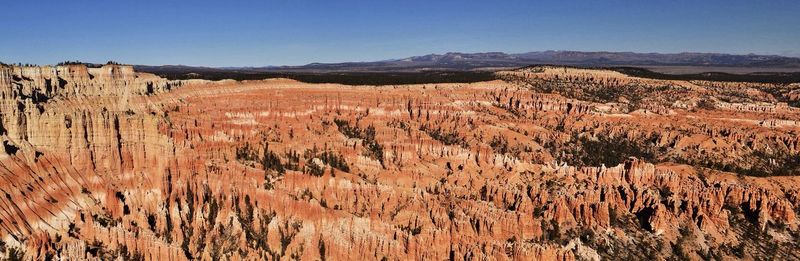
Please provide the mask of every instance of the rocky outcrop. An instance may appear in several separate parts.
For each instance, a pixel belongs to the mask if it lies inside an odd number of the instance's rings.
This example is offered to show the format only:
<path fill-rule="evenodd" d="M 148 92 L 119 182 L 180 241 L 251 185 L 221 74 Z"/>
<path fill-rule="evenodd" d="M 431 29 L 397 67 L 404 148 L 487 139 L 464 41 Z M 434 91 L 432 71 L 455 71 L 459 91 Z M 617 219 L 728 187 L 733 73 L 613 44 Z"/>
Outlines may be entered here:
<path fill-rule="evenodd" d="M 632 78 L 608 72 L 547 67 L 506 73 L 506 80 L 465 84 L 437 84 L 390 86 L 350 86 L 302 83 L 283 79 L 237 82 L 174 82 L 130 71 L 129 67 L 108 65 L 102 68 L 71 67 L 4 67 L 1 71 L 3 148 L 0 152 L 0 249 L 7 255 L 23 253 L 25 258 L 185 260 L 342 259 L 511 259 L 534 260 L 708 258 L 796 258 L 800 190 L 796 158 L 800 152 L 796 111 L 776 105 L 777 110 L 747 109 L 756 104 L 776 104 L 787 86 L 740 84 L 742 92 L 759 93 L 750 100 L 724 101 L 741 107 L 697 106 L 706 96 L 714 104 L 739 93 L 720 93 L 724 84 L 709 82 L 677 82 Z M 597 97 L 610 87 L 626 91 Z"/>
<path fill-rule="evenodd" d="M 170 90 L 175 84 L 151 74 L 134 72 L 133 67 L 128 65 L 107 65 L 97 68 L 89 68 L 84 65 L 61 65 L 57 66 L 31 67 L 5 66 L 0 67 L 0 88 L 2 96 L 7 98 L 20 97 L 31 97 L 37 99 L 47 99 L 59 97 L 81 97 L 104 96 L 139 95 L 154 94 Z"/>

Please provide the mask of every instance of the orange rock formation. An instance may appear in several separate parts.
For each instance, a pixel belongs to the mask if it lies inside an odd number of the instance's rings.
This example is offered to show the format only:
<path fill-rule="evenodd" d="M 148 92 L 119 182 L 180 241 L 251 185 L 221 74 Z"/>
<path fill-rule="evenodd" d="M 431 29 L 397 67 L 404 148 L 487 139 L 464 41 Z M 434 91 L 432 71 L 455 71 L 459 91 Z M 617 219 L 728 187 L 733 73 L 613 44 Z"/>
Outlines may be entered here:
<path fill-rule="evenodd" d="M 635 78 L 608 71 L 543 67 L 497 72 L 501 80 L 477 83 L 382 86 L 346 86 L 334 84 L 309 84 L 283 79 L 238 82 L 170 81 L 115 64 L 96 68 L 70 65 L 53 67 L 0 67 L 0 178 L 0 247 L 6 256 L 33 259 L 255 260 L 270 259 L 397 260 L 488 259 L 555 260 L 686 257 L 691 259 L 756 258 L 798 259 L 800 191 L 800 110 L 792 106 L 800 97 L 800 85 L 672 81 Z"/>

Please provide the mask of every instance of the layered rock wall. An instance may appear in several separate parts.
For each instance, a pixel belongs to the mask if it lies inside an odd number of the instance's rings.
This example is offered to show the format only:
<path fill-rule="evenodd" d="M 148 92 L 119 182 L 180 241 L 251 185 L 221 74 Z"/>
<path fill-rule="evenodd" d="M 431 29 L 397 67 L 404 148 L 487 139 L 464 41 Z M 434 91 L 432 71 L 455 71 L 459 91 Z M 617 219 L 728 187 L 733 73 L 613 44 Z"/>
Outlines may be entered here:
<path fill-rule="evenodd" d="M 796 258 L 800 188 L 796 158 L 800 150 L 796 110 L 778 105 L 769 110 L 791 87 L 634 79 L 609 72 L 551 67 L 502 73 L 517 78 L 468 84 L 432 84 L 389 86 L 347 86 L 332 84 L 309 84 L 283 79 L 237 82 L 172 82 L 131 71 L 130 67 L 110 65 L 99 68 L 72 67 L 4 67 L 0 72 L 2 139 L 0 154 L 0 249 L 7 255 L 23 252 L 26 258 L 183 260 L 352 259 L 549 260 L 603 259 L 726 258 Z M 755 99 L 732 99 L 756 91 Z"/>

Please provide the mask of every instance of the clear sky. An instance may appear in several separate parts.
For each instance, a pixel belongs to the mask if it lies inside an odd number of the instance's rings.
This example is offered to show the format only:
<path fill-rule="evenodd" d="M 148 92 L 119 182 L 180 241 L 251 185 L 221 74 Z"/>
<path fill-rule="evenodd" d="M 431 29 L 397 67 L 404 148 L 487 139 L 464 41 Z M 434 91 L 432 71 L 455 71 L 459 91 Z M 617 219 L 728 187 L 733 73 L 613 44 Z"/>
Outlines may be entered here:
<path fill-rule="evenodd" d="M 297 65 L 316 62 L 372 61 L 435 53 L 500 51 L 511 53 L 550 50 L 665 52 L 706 52 L 774 54 L 800 56 L 800 1 L 720 1 L 477 1 L 420 1 L 412 0 L 380 1 L 321 1 L 299 0 L 259 1 L 83 0 L 4 1 L 0 7 L 2 35 L 0 42 L 0 62 L 51 64 L 66 60 L 80 60 L 86 62 L 103 62 L 111 60 L 132 64 L 175 64 L 221 66 Z"/>

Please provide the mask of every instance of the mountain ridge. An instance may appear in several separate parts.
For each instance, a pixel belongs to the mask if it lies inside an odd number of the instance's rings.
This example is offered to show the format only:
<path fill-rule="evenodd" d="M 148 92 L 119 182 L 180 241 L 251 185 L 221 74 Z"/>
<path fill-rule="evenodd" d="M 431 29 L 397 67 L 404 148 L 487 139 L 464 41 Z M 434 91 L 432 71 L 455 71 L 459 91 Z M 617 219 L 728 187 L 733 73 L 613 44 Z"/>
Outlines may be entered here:
<path fill-rule="evenodd" d="M 323 71 L 350 70 L 360 71 L 365 70 L 408 70 L 433 68 L 438 69 L 451 69 L 471 70 L 489 67 L 517 67 L 538 64 L 546 64 L 588 66 L 709 66 L 779 68 L 796 68 L 800 71 L 800 58 L 775 55 L 708 53 L 698 52 L 664 53 L 647 53 L 596 51 L 592 52 L 576 51 L 554 51 L 550 50 L 520 53 L 490 52 L 467 53 L 457 52 L 449 52 L 442 54 L 431 54 L 379 61 L 359 62 L 324 63 L 310 63 L 305 65 L 291 66 L 238 67 L 238 69 L 285 71 L 298 71 L 319 70 Z"/>
<path fill-rule="evenodd" d="M 238 66 L 214 66 L 174 64 L 166 65 L 133 65 L 138 68 L 165 69 L 233 70 L 263 72 L 300 72 L 407 71 L 434 70 L 477 70 L 489 68 L 510 68 L 544 64 L 596 67 L 619 66 L 682 66 L 705 67 L 760 68 L 770 71 L 777 69 L 784 71 L 800 71 L 800 57 L 793 57 L 777 55 L 715 53 L 701 52 L 660 53 L 654 52 L 645 53 L 631 52 L 548 50 L 519 53 L 491 52 L 478 52 L 474 53 L 456 52 L 437 53 L 374 61 L 356 61 L 325 63 L 315 62 L 302 65 Z"/>

